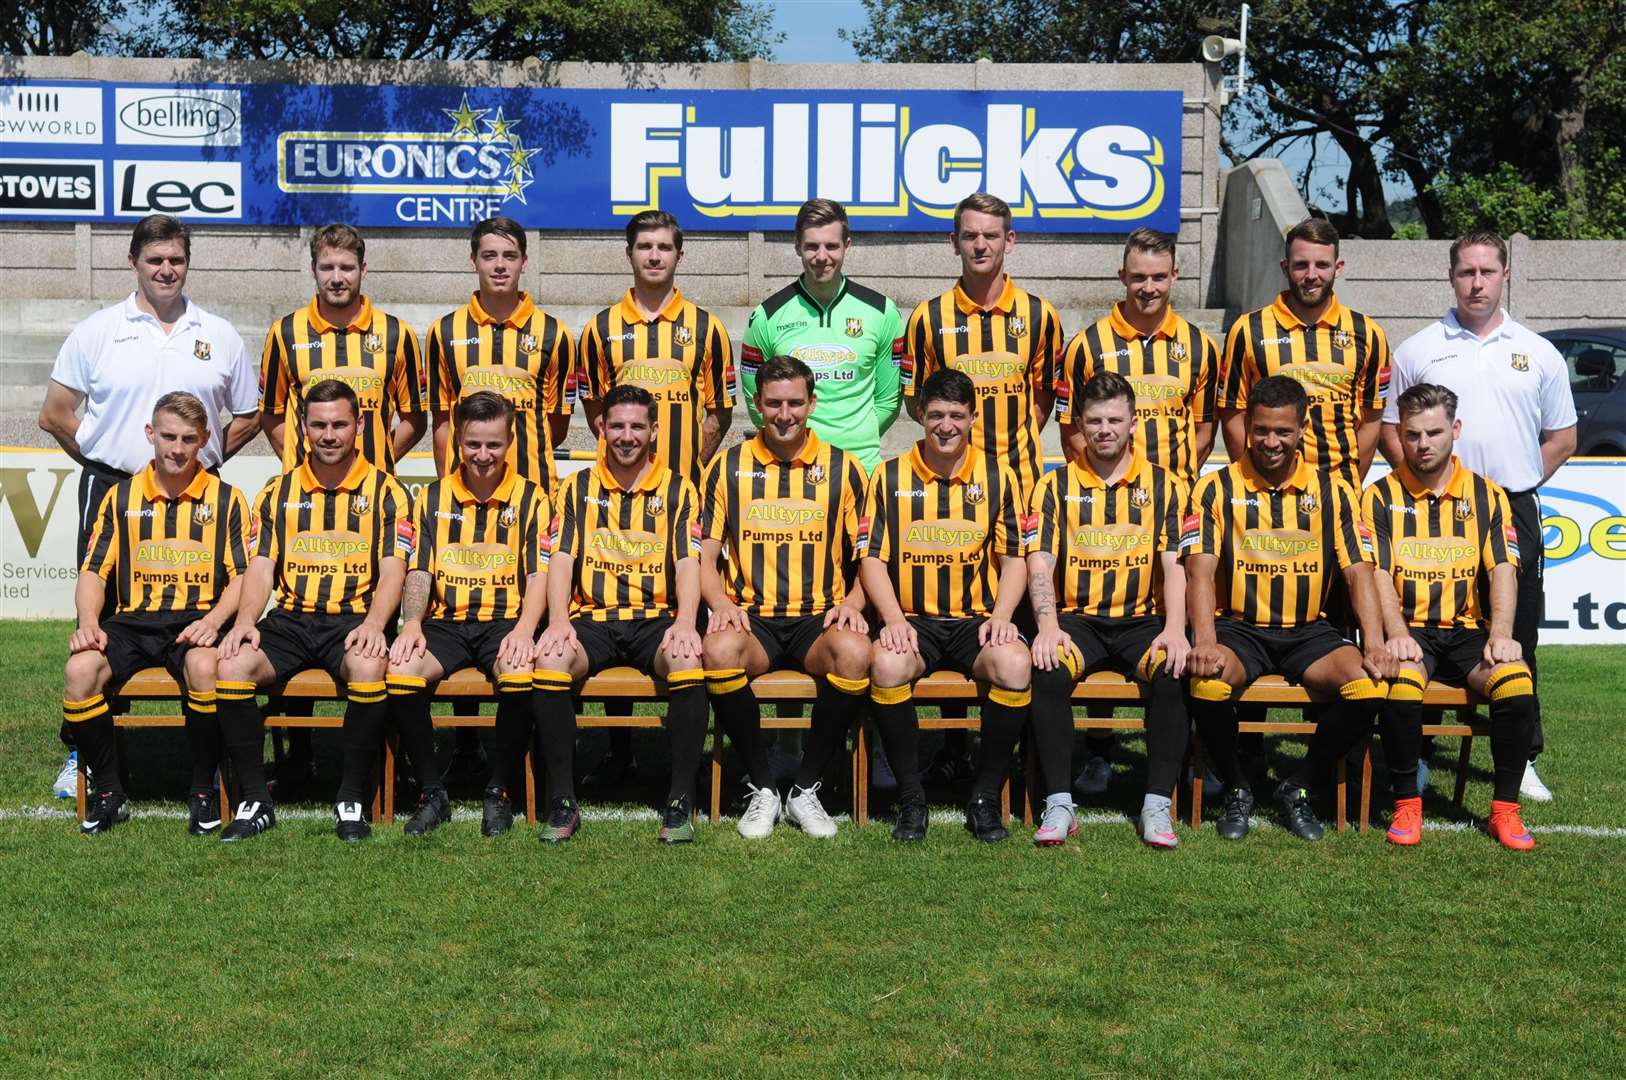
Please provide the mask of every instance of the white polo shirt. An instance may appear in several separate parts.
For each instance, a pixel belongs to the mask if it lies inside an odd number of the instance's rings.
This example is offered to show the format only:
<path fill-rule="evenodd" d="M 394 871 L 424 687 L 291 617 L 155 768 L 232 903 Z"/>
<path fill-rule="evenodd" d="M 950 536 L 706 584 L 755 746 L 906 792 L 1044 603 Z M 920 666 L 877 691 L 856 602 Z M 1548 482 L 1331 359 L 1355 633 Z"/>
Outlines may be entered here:
<path fill-rule="evenodd" d="M 1457 395 L 1462 432 L 1455 449 L 1464 466 L 1517 493 L 1539 486 L 1544 472 L 1540 452 L 1541 432 L 1562 430 L 1578 423 L 1567 368 L 1557 349 L 1543 337 L 1513 320 L 1504 309 L 1499 326 L 1484 341 L 1460 325 L 1454 307 L 1438 322 L 1407 339 L 1394 352 L 1383 422 L 1399 423 L 1397 400 L 1408 387 L 1425 382 L 1445 386 Z"/>
<path fill-rule="evenodd" d="M 240 416 L 257 412 L 259 401 L 258 374 L 236 329 L 227 321 L 204 311 L 187 298 L 184 313 L 167 335 L 153 316 L 137 308 L 134 291 L 123 303 L 100 310 L 75 326 L 61 348 L 51 374 L 52 380 L 86 395 L 85 412 L 77 432 L 78 444 L 87 459 L 134 474 L 154 458 L 144 430 L 159 396 L 178 389 L 197 395 L 209 412 L 209 443 L 199 457 L 206 468 L 223 461 L 222 412 Z"/>

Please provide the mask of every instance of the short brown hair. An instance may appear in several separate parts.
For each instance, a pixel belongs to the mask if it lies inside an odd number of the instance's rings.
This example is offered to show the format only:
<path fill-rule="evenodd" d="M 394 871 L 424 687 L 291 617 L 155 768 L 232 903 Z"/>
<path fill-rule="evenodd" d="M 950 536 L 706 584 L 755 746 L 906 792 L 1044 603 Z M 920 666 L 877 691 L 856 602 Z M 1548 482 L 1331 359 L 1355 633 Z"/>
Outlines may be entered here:
<path fill-rule="evenodd" d="M 1444 407 L 1448 419 L 1455 419 L 1458 400 L 1457 395 L 1450 389 L 1437 384 L 1419 383 L 1410 387 L 1400 395 L 1397 401 L 1398 415 L 1402 418 L 1438 407 Z"/>
<path fill-rule="evenodd" d="M 505 421 L 508 428 L 512 429 L 516 410 L 510 401 L 494 391 L 482 390 L 470 394 L 458 400 L 453 410 L 454 426 L 460 426 L 469 422 L 483 422 L 501 419 Z"/>
<path fill-rule="evenodd" d="M 513 240 L 523 256 L 527 254 L 527 242 L 524 228 L 514 219 L 504 216 L 493 216 L 478 223 L 471 232 L 471 256 L 478 254 L 481 239 L 488 235 L 498 235 Z"/>
<path fill-rule="evenodd" d="M 327 378 L 317 382 L 308 389 L 304 395 L 300 408 L 300 415 L 302 419 L 308 411 L 309 405 L 343 400 L 349 402 L 354 416 L 359 419 L 359 400 L 355 391 L 348 383 L 335 378 Z"/>
<path fill-rule="evenodd" d="M 1290 253 L 1293 243 L 1300 240 L 1319 245 L 1332 246 L 1335 257 L 1338 252 L 1340 237 L 1336 228 L 1329 220 L 1318 218 L 1308 218 L 1295 225 L 1284 235 L 1284 255 Z"/>
<path fill-rule="evenodd" d="M 139 259 L 142 250 L 149 245 L 177 240 L 181 242 L 186 260 L 190 262 L 190 228 L 177 217 L 164 214 L 154 214 L 141 219 L 132 231 L 129 249 L 129 254 L 132 261 Z"/>
<path fill-rule="evenodd" d="M 199 430 L 206 430 L 208 426 L 208 415 L 205 407 L 199 398 L 187 391 L 171 391 L 161 396 L 154 405 L 153 418 L 155 422 L 160 413 L 170 413 Z"/>
<path fill-rule="evenodd" d="M 769 381 L 784 381 L 799 379 L 804 380 L 807 393 L 810 397 L 815 395 L 815 376 L 807 364 L 798 358 L 790 355 L 777 355 L 764 362 L 757 373 L 756 393 L 759 397 L 763 388 Z"/>
<path fill-rule="evenodd" d="M 1080 413 L 1087 404 L 1122 399 L 1127 402 L 1133 415 L 1136 399 L 1132 384 L 1121 374 L 1107 370 L 1101 370 L 1092 375 L 1081 387 L 1076 408 Z"/>
<path fill-rule="evenodd" d="M 316 263 L 319 251 L 323 249 L 347 250 L 355 254 L 359 263 L 365 263 L 365 243 L 359 231 L 350 225 L 341 223 L 331 223 L 317 230 L 310 241 L 310 249 L 312 265 Z"/>
<path fill-rule="evenodd" d="M 961 200 L 955 209 L 953 221 L 955 232 L 959 230 L 963 212 L 968 211 L 977 212 L 1000 217 L 1007 233 L 1012 227 L 1012 212 L 1006 201 L 992 194 L 979 191 Z"/>
<path fill-rule="evenodd" d="M 1173 263 L 1177 262 L 1176 236 L 1147 227 L 1139 227 L 1130 232 L 1126 239 L 1123 256 L 1125 266 L 1130 252 L 1139 252 L 1151 254 L 1167 254 Z"/>
<path fill-rule="evenodd" d="M 681 251 L 683 247 L 683 231 L 676 218 L 668 212 L 659 210 L 644 210 L 628 220 L 625 231 L 628 251 L 634 246 L 637 236 L 643 232 L 664 229 L 671 229 L 675 249 Z"/>
<path fill-rule="evenodd" d="M 1460 250 L 1474 246 L 1489 246 L 1497 251 L 1502 268 L 1506 269 L 1510 266 L 1508 244 L 1497 232 L 1487 229 L 1468 231 L 1456 239 L 1449 248 L 1450 270 L 1455 270 Z"/>
<path fill-rule="evenodd" d="M 805 230 L 837 223 L 841 225 L 843 241 L 849 239 L 848 215 L 845 209 L 840 203 L 825 198 L 815 198 L 807 201 L 799 209 L 795 219 L 794 232 L 796 244 L 800 244 Z"/>

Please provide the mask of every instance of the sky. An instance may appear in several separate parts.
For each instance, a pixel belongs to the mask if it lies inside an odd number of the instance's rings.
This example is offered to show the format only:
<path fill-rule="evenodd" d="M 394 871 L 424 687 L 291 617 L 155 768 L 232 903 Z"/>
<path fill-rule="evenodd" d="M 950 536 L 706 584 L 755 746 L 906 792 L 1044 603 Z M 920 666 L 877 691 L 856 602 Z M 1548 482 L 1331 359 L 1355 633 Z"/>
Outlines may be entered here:
<path fill-rule="evenodd" d="M 776 29 L 786 36 L 774 52 L 778 61 L 789 63 L 851 63 L 859 60 L 851 47 L 836 34 L 839 27 L 858 29 L 866 24 L 864 8 L 860 0 L 779 0 L 773 4 Z"/>

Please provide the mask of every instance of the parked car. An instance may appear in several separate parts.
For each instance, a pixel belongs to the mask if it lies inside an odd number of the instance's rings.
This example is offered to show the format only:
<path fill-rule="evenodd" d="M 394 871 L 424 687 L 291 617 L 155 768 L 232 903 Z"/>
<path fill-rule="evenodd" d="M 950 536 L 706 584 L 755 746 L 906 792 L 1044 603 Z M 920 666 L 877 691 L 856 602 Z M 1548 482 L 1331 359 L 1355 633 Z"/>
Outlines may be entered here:
<path fill-rule="evenodd" d="M 1543 331 L 1542 335 L 1556 347 L 1566 362 L 1578 417 L 1577 454 L 1592 456 L 1626 456 L 1626 326 L 1598 326 Z"/>

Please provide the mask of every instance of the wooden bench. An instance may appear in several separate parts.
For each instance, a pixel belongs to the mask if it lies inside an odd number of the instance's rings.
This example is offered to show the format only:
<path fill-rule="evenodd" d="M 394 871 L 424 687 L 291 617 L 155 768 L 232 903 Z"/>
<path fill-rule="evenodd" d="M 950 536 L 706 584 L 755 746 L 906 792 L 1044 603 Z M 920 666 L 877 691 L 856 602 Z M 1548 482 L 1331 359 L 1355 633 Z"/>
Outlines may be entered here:
<path fill-rule="evenodd" d="M 634 715 L 630 707 L 640 701 L 661 701 L 665 693 L 656 679 L 630 668 L 611 668 L 588 679 L 579 694 L 580 701 L 605 705 L 606 715 L 577 715 L 577 731 L 612 728 L 649 729 L 663 726 L 662 715 Z M 1471 721 L 1478 700 L 1464 690 L 1434 684 L 1427 689 L 1424 706 L 1456 711 L 1458 723 L 1425 724 L 1423 734 L 1461 738 L 1453 803 L 1461 811 L 1473 738 L 1487 730 Z M 1100 672 L 1081 680 L 1072 696 L 1076 705 L 1143 706 L 1142 686 L 1115 673 Z M 752 683 L 758 700 L 766 705 L 811 705 L 818 691 L 814 680 L 799 672 L 773 671 Z M 913 697 L 921 704 L 976 703 L 978 685 L 958 674 L 938 672 L 917 681 Z M 1304 689 L 1269 675 L 1249 686 L 1238 698 L 1238 703 L 1301 709 L 1312 702 Z M 869 823 L 869 755 L 867 725 L 859 725 L 853 740 L 851 771 L 853 820 L 860 825 Z M 131 677 L 117 693 L 126 700 L 177 700 L 179 688 L 163 668 L 148 668 Z M 465 669 L 446 676 L 434 690 L 436 700 L 495 700 L 494 686 L 475 669 Z M 304 671 L 275 690 L 283 699 L 342 701 L 333 680 L 323 671 Z M 386 740 L 373 807 L 374 821 L 394 821 L 394 740 Z M 265 721 L 272 732 L 295 728 L 341 729 L 343 716 L 271 716 Z M 715 823 L 721 812 L 723 735 L 713 729 L 709 818 Z M 1142 731 L 1145 724 L 1138 718 L 1076 716 L 1074 726 L 1077 731 Z M 119 729 L 183 727 L 182 715 L 122 714 L 114 721 Z M 1280 735 L 1313 733 L 1316 725 L 1307 721 L 1242 722 L 1241 731 Z M 1370 742 L 1363 745 L 1358 828 L 1364 831 L 1369 823 L 1372 775 Z M 971 717 L 921 717 L 921 730 L 980 730 L 980 719 Z M 1031 825 L 1035 808 L 1037 765 L 1030 752 L 1024 774 L 1023 820 Z M 493 727 L 494 716 L 434 716 L 436 729 Z M 533 755 L 526 756 L 525 813 L 529 822 L 536 822 L 537 791 Z M 811 721 L 806 716 L 771 716 L 763 714 L 764 730 L 808 730 Z M 1189 820 L 1194 828 L 1201 822 L 1202 768 L 1192 768 Z M 1347 825 L 1347 779 L 1345 763 L 1338 765 L 1336 827 L 1341 830 Z M 1008 781 L 1001 794 L 1002 810 L 1009 817 L 1012 788 Z M 86 792 L 81 772 L 77 810 L 83 819 Z M 1198 739 L 1192 738 L 1187 764 L 1200 757 Z M 223 791 L 223 812 L 229 822 L 231 806 Z"/>

